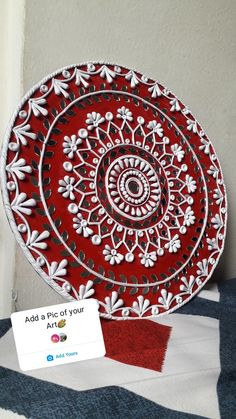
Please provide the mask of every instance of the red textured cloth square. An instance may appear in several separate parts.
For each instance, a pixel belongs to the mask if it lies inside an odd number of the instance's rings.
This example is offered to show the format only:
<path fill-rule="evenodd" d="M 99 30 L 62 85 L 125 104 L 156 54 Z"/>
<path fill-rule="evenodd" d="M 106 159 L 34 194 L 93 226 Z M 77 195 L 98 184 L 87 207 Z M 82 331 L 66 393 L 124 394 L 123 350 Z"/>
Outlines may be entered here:
<path fill-rule="evenodd" d="M 106 356 L 115 360 L 128 364 L 159 371 L 161 371 L 164 360 L 168 342 L 170 336 L 171 328 L 149 320 L 122 321 L 114 322 L 102 319 L 102 327 L 106 349 Z"/>

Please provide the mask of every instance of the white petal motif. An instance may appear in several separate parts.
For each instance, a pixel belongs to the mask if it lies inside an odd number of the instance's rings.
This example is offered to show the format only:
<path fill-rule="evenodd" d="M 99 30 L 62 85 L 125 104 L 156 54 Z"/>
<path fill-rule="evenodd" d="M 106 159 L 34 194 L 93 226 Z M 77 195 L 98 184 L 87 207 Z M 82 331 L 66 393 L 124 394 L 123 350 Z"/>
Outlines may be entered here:
<path fill-rule="evenodd" d="M 50 235 L 51 234 L 47 231 L 42 231 L 44 232 L 40 233 L 36 230 L 35 230 L 33 231 L 32 231 L 31 235 L 27 243 L 27 246 L 31 248 L 35 248 L 44 250 L 45 249 L 47 248 L 47 242 L 46 244 L 43 240 L 47 239 Z"/>
<path fill-rule="evenodd" d="M 166 310 L 168 310 L 172 301 L 173 294 L 172 293 L 168 293 L 166 289 L 164 287 L 161 291 L 161 294 L 162 296 L 158 298 L 158 302 L 163 305 Z"/>
<path fill-rule="evenodd" d="M 161 90 L 158 84 L 156 83 L 147 90 L 151 93 L 152 93 L 152 97 L 155 98 L 160 97 L 162 94 Z"/>
<path fill-rule="evenodd" d="M 170 102 L 171 107 L 170 111 L 172 112 L 176 111 L 178 112 L 182 109 L 181 108 L 177 99 L 175 98 L 173 98 Z"/>
<path fill-rule="evenodd" d="M 68 85 L 68 84 L 63 81 L 56 79 L 53 78 L 52 81 L 53 86 L 55 94 L 59 96 L 62 95 L 66 98 L 70 97 L 69 96 L 69 93 L 67 91 L 69 86 Z"/>
<path fill-rule="evenodd" d="M 137 297 L 137 300 L 139 301 L 134 301 L 133 304 L 133 308 L 136 313 L 141 317 L 145 312 L 149 306 L 150 304 L 150 303 L 149 299 L 143 299 L 145 298 L 141 295 Z"/>
<path fill-rule="evenodd" d="M 88 81 L 90 78 L 90 76 L 86 73 L 80 70 L 76 69 L 76 77 L 75 84 L 78 86 L 83 85 L 84 88 L 88 88 L 89 84 Z"/>
<path fill-rule="evenodd" d="M 118 294 L 115 290 L 114 292 L 113 290 L 112 295 L 110 298 L 109 296 L 105 297 L 105 301 L 106 305 L 105 304 L 105 309 L 108 314 L 113 314 L 111 313 L 123 306 L 124 303 L 122 299 L 118 299 Z"/>
<path fill-rule="evenodd" d="M 94 285 L 93 281 L 89 280 L 86 285 L 81 284 L 79 288 L 79 299 L 85 299 L 91 297 L 95 292 L 94 288 L 93 290 L 93 285 Z"/>
<path fill-rule="evenodd" d="M 66 259 L 63 259 L 60 263 L 53 261 L 49 267 L 48 272 L 49 275 L 51 279 L 55 279 L 58 277 L 62 277 L 66 275 L 67 273 L 67 269 L 65 269 L 68 263 Z"/>
<path fill-rule="evenodd" d="M 100 75 L 102 78 L 106 78 L 107 82 L 111 84 L 116 75 L 115 72 L 110 69 L 105 65 L 104 64 L 101 68 Z"/>
<path fill-rule="evenodd" d="M 130 81 L 131 85 L 131 88 L 135 88 L 139 83 L 138 79 L 134 71 L 129 71 L 125 77 L 126 80 Z"/>
<path fill-rule="evenodd" d="M 45 116 L 48 114 L 47 108 L 46 110 L 44 107 L 46 104 L 47 103 L 45 98 L 33 98 L 35 99 L 30 99 L 29 102 L 31 108 L 35 116 L 38 117 L 39 117 L 41 113 L 44 117 Z"/>
<path fill-rule="evenodd" d="M 26 144 L 28 143 L 26 137 L 31 139 L 34 140 L 37 138 L 36 134 L 30 131 L 31 129 L 31 128 L 30 124 L 28 124 L 22 127 L 14 128 L 13 130 L 17 139 L 24 145 L 28 145 Z"/>
<path fill-rule="evenodd" d="M 27 215 L 31 215 L 32 214 L 32 210 L 31 207 L 33 207 L 36 205 L 36 201 L 33 199 L 32 198 L 28 199 L 27 194 L 23 192 L 16 196 L 11 204 L 13 211 L 17 212 L 17 211 Z"/>
<path fill-rule="evenodd" d="M 21 158 L 20 159 L 7 166 L 7 171 L 11 173 L 15 173 L 15 175 L 19 178 L 17 179 L 24 180 L 25 178 L 25 173 L 32 173 L 32 169 L 31 166 L 27 165 L 25 159 Z"/>

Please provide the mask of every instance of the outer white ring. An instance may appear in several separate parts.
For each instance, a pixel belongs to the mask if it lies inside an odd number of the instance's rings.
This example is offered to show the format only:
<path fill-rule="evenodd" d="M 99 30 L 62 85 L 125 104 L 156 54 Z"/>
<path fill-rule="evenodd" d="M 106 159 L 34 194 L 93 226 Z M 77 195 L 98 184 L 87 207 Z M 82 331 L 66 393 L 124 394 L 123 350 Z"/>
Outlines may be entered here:
<path fill-rule="evenodd" d="M 1 183 L 1 188 L 3 201 L 10 226 L 19 244 L 29 261 L 36 271 L 45 281 L 47 283 L 68 301 L 72 301 L 75 299 L 66 292 L 52 280 L 48 276 L 36 263 L 30 252 L 27 248 L 17 228 L 11 208 L 8 196 L 8 191 L 6 187 L 6 176 L 5 167 L 7 155 L 8 142 L 15 120 L 17 117 L 19 112 L 24 104 L 40 86 L 65 70 L 69 70 L 73 68 L 89 64 L 104 65 L 110 65 L 114 66 L 117 64 L 98 61 L 89 61 L 66 66 L 53 72 L 34 85 L 24 96 L 14 112 L 6 130 L 1 151 L 0 169 Z M 216 259 L 216 262 L 212 268 L 210 273 L 192 294 L 181 303 L 177 304 L 172 308 L 159 314 L 155 317 L 170 313 L 182 306 L 192 299 L 203 287 L 212 275 L 216 267 L 224 249 L 227 226 L 228 215 L 227 211 L 228 207 L 227 196 L 225 183 L 223 182 L 225 205 L 226 212 L 225 215 L 224 234 L 221 247 Z M 218 158 L 211 140 L 210 142 L 212 148 L 217 159 L 222 178 L 223 180 L 223 174 L 220 162 Z M 117 317 L 103 313 L 100 313 L 101 316 L 120 320 L 124 319 L 121 317 Z M 122 64 L 122 68 L 130 71 L 130 69 Z M 195 116 L 194 119 L 198 124 L 201 128 L 201 126 Z M 159 81 L 154 78 L 151 79 L 162 85 Z M 175 98 L 176 96 L 170 90 L 169 91 Z M 138 70 L 134 69 L 132 70 L 141 74 Z M 152 318 L 153 316 L 145 316 L 145 318 Z M 131 319 L 136 319 L 140 317 L 130 318 Z M 182 105 L 187 106 L 181 101 Z"/>

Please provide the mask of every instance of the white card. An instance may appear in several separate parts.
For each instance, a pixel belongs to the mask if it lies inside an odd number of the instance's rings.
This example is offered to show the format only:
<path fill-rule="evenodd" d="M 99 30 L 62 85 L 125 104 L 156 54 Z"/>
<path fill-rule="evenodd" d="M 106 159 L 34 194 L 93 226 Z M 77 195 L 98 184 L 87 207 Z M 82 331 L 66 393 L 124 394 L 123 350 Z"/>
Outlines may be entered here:
<path fill-rule="evenodd" d="M 11 319 L 20 368 L 24 371 L 28 370 L 74 362 L 82 360 L 105 356 L 105 348 L 100 320 L 98 310 L 98 304 L 96 299 L 88 299 L 35 309 L 13 313 Z"/>

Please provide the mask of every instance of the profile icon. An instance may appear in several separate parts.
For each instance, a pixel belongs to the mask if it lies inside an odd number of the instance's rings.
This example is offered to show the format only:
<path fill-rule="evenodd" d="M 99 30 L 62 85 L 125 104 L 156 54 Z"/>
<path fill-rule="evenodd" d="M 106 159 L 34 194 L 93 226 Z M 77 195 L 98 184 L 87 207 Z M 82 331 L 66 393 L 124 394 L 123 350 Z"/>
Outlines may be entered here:
<path fill-rule="evenodd" d="M 60 333 L 59 337 L 60 335 L 60 342 L 62 342 L 66 341 L 67 337 L 68 336 L 64 333 Z"/>
<path fill-rule="evenodd" d="M 51 341 L 54 343 L 58 343 L 60 340 L 60 339 L 59 335 L 55 334 L 54 333 L 51 337 Z"/>

